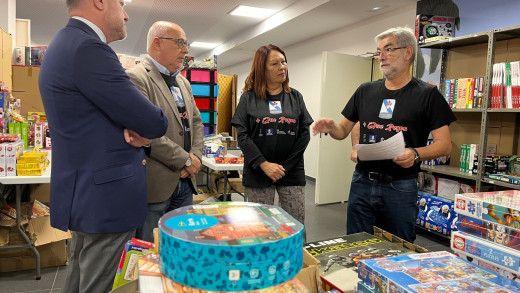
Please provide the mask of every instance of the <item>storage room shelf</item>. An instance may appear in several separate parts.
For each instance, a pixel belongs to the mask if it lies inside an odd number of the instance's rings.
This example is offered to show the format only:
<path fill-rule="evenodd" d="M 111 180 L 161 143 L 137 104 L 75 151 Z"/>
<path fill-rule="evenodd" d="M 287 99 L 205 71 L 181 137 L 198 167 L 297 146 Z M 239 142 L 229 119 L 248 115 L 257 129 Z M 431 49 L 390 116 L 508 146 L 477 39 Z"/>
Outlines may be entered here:
<path fill-rule="evenodd" d="M 501 108 L 500 108 L 489 108 L 488 107 L 487 112 L 504 113 L 520 113 L 520 109 Z"/>
<path fill-rule="evenodd" d="M 492 179 L 487 178 L 483 178 L 482 181 L 482 182 L 486 183 L 500 186 L 505 187 L 511 189 L 516 189 L 520 190 L 520 185 L 517 185 L 503 182 Z"/>
<path fill-rule="evenodd" d="M 433 166 L 421 165 L 421 170 L 430 172 L 435 173 L 446 175 L 473 180 L 477 180 L 478 176 L 474 174 L 470 174 L 465 172 L 462 172 L 456 167 L 448 165 L 443 165 Z"/>
<path fill-rule="evenodd" d="M 443 234 L 435 230 L 427 228 L 423 226 L 416 224 L 416 229 L 418 229 L 429 232 L 431 234 L 443 239 L 444 240 L 449 242 L 451 240 L 451 236 Z"/>
<path fill-rule="evenodd" d="M 462 109 L 453 108 L 452 111 L 455 112 L 473 112 L 480 113 L 484 110 L 481 108 L 460 108 Z"/>

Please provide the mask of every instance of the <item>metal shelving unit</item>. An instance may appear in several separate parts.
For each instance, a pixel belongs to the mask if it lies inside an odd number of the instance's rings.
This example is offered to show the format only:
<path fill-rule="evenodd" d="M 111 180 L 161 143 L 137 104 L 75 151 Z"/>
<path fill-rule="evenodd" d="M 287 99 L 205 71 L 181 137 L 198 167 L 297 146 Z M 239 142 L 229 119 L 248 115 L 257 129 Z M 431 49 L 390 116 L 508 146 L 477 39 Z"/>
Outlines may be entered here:
<path fill-rule="evenodd" d="M 451 38 L 446 40 L 422 44 L 418 47 L 423 48 L 442 49 L 441 79 L 440 84 L 440 91 L 444 92 L 446 76 L 446 70 L 448 66 L 448 56 L 451 49 L 462 47 L 487 44 L 484 95 L 482 105 L 485 107 L 477 109 L 453 109 L 453 112 L 459 113 L 472 112 L 481 113 L 480 134 L 478 158 L 478 162 L 483 162 L 487 145 L 487 140 L 491 113 L 516 113 L 513 146 L 515 152 L 518 148 L 518 144 L 520 128 L 520 109 L 494 109 L 488 108 L 491 91 L 491 84 L 493 64 L 495 63 L 495 48 L 498 41 L 510 40 L 520 38 L 520 25 L 459 37 Z M 476 191 L 478 192 L 482 189 L 482 184 L 492 184 L 513 189 L 520 189 L 520 185 L 515 185 L 485 178 L 484 173 L 483 164 L 479 163 L 476 175 L 459 172 L 458 168 L 447 166 L 428 166 L 420 167 L 425 171 L 468 179 L 476 180 Z"/>

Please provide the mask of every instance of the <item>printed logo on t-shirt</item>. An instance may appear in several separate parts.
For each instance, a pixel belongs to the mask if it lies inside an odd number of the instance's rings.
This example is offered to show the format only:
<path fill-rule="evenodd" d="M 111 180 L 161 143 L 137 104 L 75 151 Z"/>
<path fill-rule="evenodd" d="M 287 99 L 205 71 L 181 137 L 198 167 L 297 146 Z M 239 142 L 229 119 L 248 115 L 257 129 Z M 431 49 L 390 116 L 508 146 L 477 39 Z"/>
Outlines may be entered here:
<path fill-rule="evenodd" d="M 395 103 L 395 99 L 384 99 L 382 103 L 381 110 L 380 108 L 379 118 L 384 119 L 391 119 L 394 111 Z"/>
<path fill-rule="evenodd" d="M 269 109 L 271 114 L 278 114 L 282 113 L 282 110 L 280 101 L 269 101 Z"/>
<path fill-rule="evenodd" d="M 287 133 L 285 131 L 278 129 L 277 130 L 277 134 L 281 135 L 285 135 Z"/>
<path fill-rule="evenodd" d="M 177 106 L 180 107 L 184 107 L 184 101 L 182 97 L 182 94 L 179 88 L 174 86 L 171 86 L 170 88 L 175 101 Z"/>
<path fill-rule="evenodd" d="M 369 143 L 375 143 L 377 139 L 377 136 L 375 135 L 369 135 Z"/>
<path fill-rule="evenodd" d="M 273 134 L 273 129 L 271 128 L 267 128 L 266 131 L 266 135 L 269 136 L 273 135 L 274 133 Z"/>

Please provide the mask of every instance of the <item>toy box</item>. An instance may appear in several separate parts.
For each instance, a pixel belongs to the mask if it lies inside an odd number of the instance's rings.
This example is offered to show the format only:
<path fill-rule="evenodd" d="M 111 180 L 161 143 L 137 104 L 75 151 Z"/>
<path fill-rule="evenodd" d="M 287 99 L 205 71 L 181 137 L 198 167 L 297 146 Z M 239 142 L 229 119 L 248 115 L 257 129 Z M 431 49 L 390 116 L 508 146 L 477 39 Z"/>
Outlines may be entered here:
<path fill-rule="evenodd" d="M 151 253 L 154 248 L 154 244 L 149 242 L 134 238 L 133 238 L 127 242 L 122 253 L 116 274 L 114 279 L 113 288 L 114 289 L 127 283 L 138 278 L 134 274 L 134 270 L 138 262 L 138 257 L 142 255 L 147 253 Z"/>
<path fill-rule="evenodd" d="M 303 263 L 303 225 L 278 206 L 244 202 L 216 202 L 212 203 L 187 206 L 168 212 L 159 220 L 160 268 L 162 273 L 176 282 L 188 286 L 211 291 L 242 291 L 268 288 L 290 280 L 301 270 Z"/>
<path fill-rule="evenodd" d="M 357 293 L 379 293 L 372 288 L 370 286 L 366 284 L 362 281 L 359 281 L 357 285 L 356 292 Z"/>
<path fill-rule="evenodd" d="M 415 30 L 415 34 L 417 39 L 419 43 L 425 43 L 426 39 L 438 37 L 455 37 L 455 17 L 428 15 L 421 14 L 416 16 Z"/>
<path fill-rule="evenodd" d="M 520 213 L 519 209 L 520 205 L 520 190 L 507 190 L 505 191 L 501 191 L 474 193 L 457 194 L 455 201 L 455 211 L 459 214 L 467 215 L 473 218 L 480 219 L 504 225 L 518 229 L 520 229 Z"/>
<path fill-rule="evenodd" d="M 508 248 L 483 239 L 460 232 L 455 232 L 452 234 L 451 247 L 455 252 L 461 252 L 481 260 L 489 262 L 511 272 L 516 273 L 520 273 L 520 252 Z"/>
<path fill-rule="evenodd" d="M 424 172 L 420 172 L 419 175 L 419 190 L 432 194 L 437 194 L 438 192 L 438 183 L 439 177 L 435 175 L 429 174 Z"/>
<path fill-rule="evenodd" d="M 331 239 L 313 242 L 305 244 L 305 248 L 321 263 L 319 271 L 324 290 L 335 289 L 341 292 L 354 292 L 355 287 L 359 280 L 357 277 L 358 263 L 361 259 L 378 258 L 397 255 L 415 253 L 412 251 L 367 233 L 357 233 Z"/>
<path fill-rule="evenodd" d="M 457 224 L 458 230 L 467 234 L 490 241 L 496 244 L 515 249 L 520 251 L 520 230 L 504 225 L 485 220 L 472 218 L 465 215 L 459 215 L 458 217 Z"/>
<path fill-rule="evenodd" d="M 503 276 L 514 282 L 520 282 L 520 274 L 516 274 L 509 271 L 507 271 L 493 264 L 475 258 L 467 254 L 457 251 L 455 254 L 460 257 L 479 266 L 489 270 L 501 276 Z"/>
<path fill-rule="evenodd" d="M 139 259 L 139 292 L 164 292 L 193 293 L 226 293 L 219 291 L 208 291 L 194 288 L 182 285 L 170 279 L 161 273 L 159 266 L 159 256 L 156 254 L 152 254 Z M 256 290 L 247 291 L 250 293 L 306 293 L 310 292 L 298 279 L 294 278 L 283 283 L 269 288 Z M 236 293 L 244 292 L 245 293 L 246 291 L 241 291 Z"/>
<path fill-rule="evenodd" d="M 432 292 L 440 293 L 457 292 L 518 292 L 520 285 L 488 270 L 479 267 L 448 252 L 441 251 L 429 253 L 404 255 L 379 259 L 361 260 L 359 267 L 359 277 L 369 286 L 379 292 L 417 292 L 421 293 Z"/>
<path fill-rule="evenodd" d="M 418 208 L 419 210 L 417 218 L 417 224 L 446 235 L 450 235 L 451 231 L 456 231 L 456 226 L 453 221 L 456 219 L 457 215 L 453 207 L 453 202 L 443 198 L 422 192 L 419 192 L 418 197 Z"/>

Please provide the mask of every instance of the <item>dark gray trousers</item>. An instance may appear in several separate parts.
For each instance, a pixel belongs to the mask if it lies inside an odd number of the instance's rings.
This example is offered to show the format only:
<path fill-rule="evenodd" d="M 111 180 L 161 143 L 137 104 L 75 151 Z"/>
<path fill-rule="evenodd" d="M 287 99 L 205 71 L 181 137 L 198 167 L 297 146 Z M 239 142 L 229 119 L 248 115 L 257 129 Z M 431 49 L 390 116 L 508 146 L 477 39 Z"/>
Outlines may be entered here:
<path fill-rule="evenodd" d="M 67 279 L 63 291 L 69 293 L 78 293 L 95 292 L 103 293 L 111 291 L 120 258 L 126 242 L 135 236 L 135 230 L 121 233 L 104 233 L 94 234 L 72 231 L 72 239 L 69 245 L 69 262 L 67 274 Z"/>

